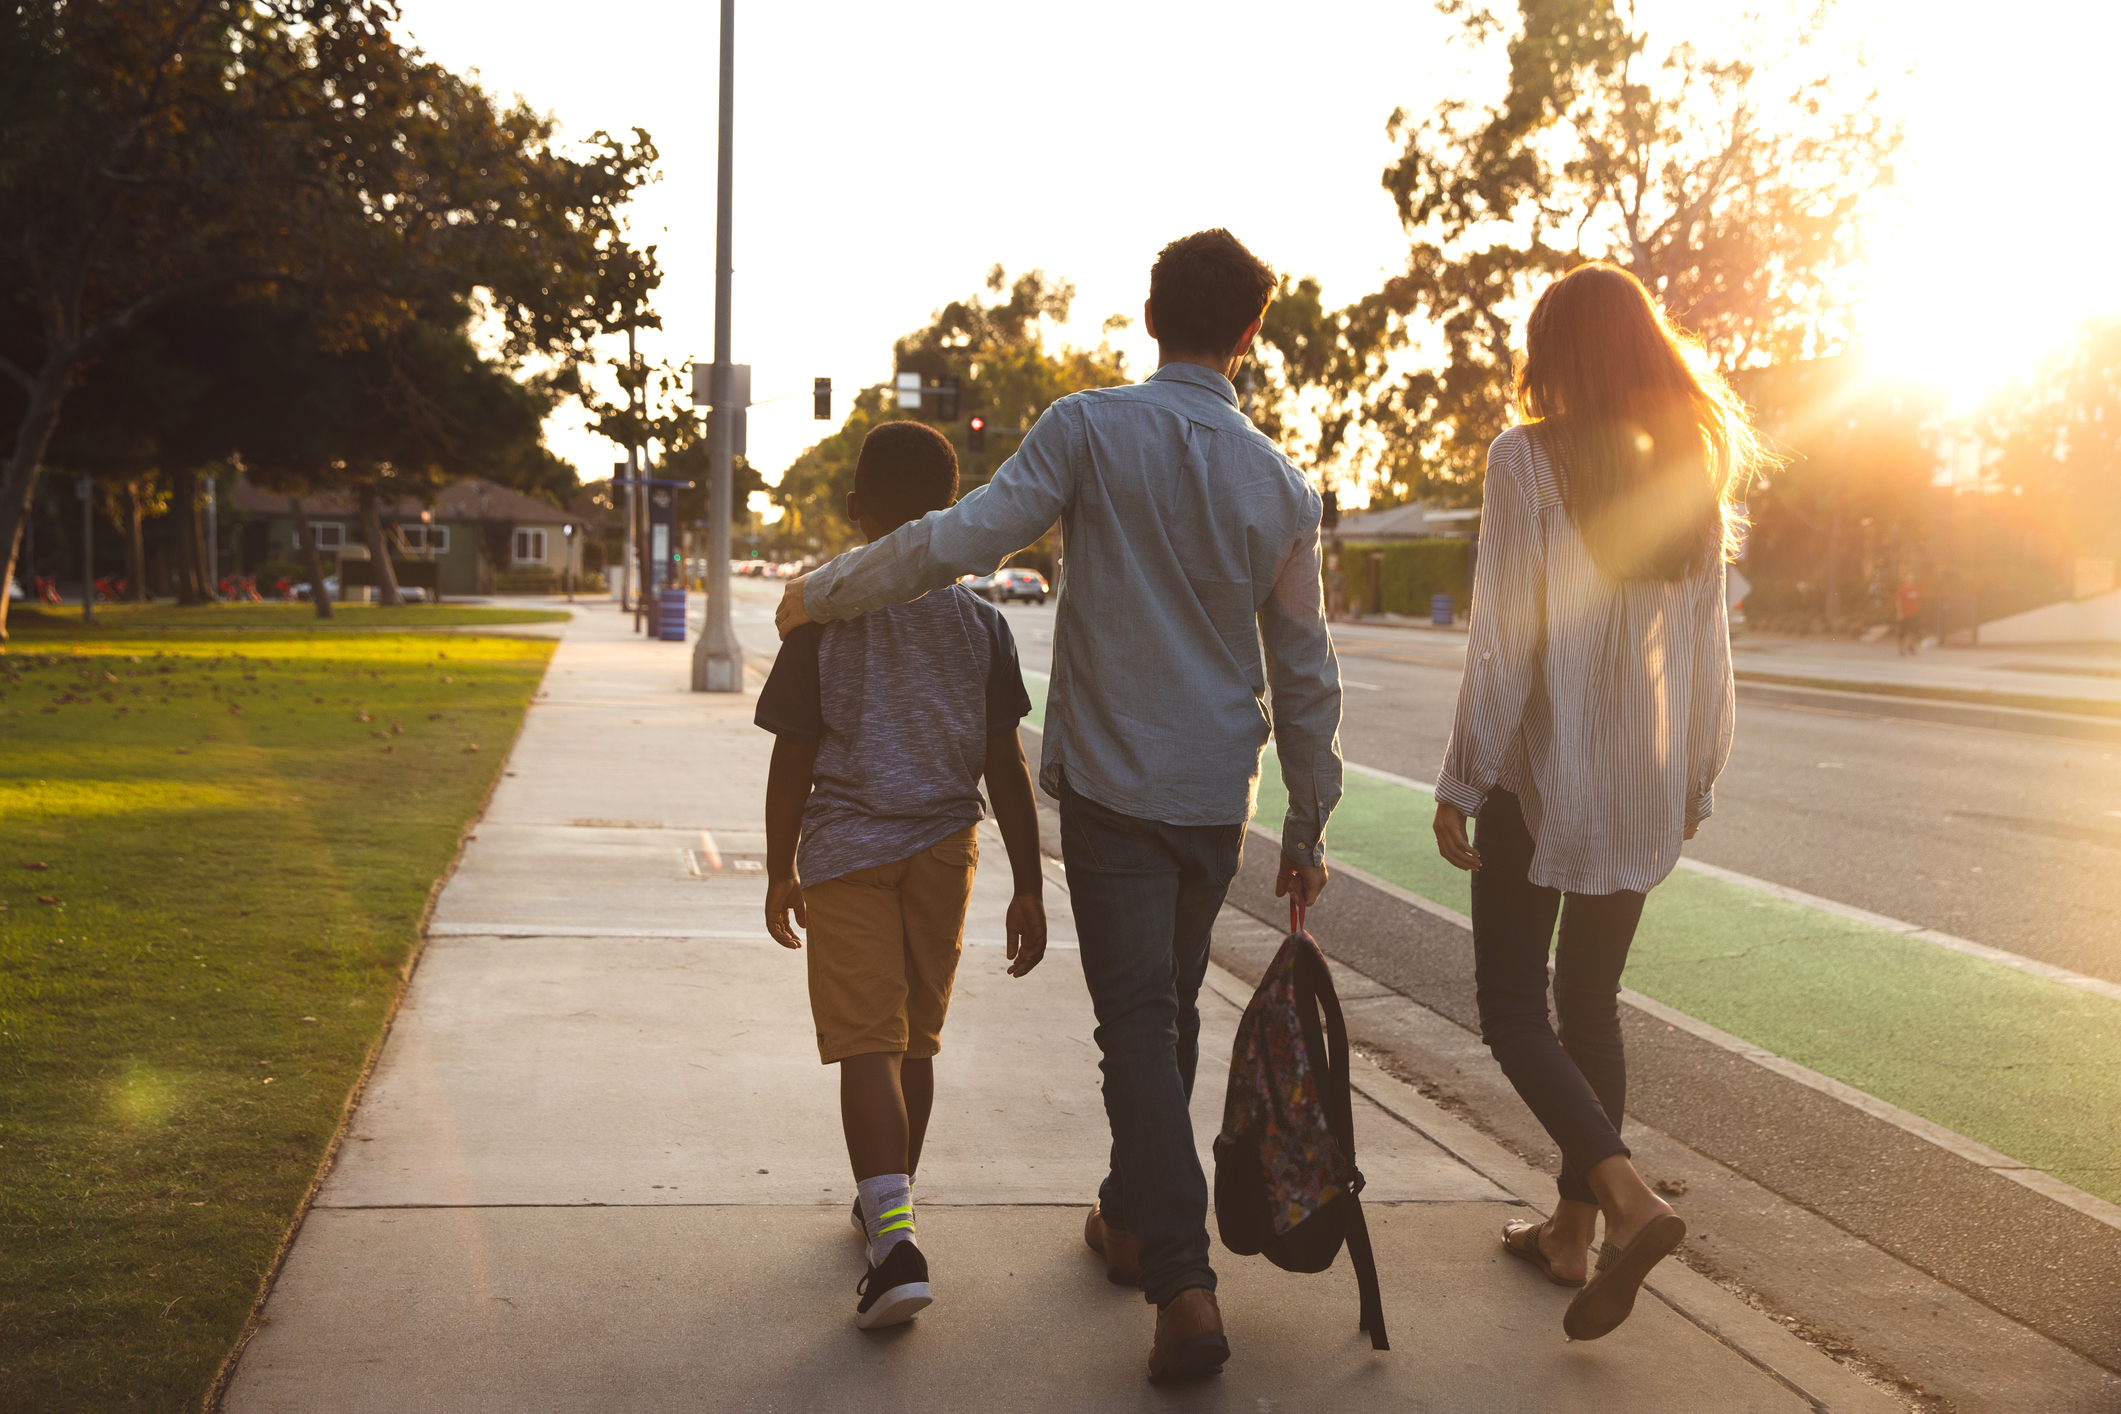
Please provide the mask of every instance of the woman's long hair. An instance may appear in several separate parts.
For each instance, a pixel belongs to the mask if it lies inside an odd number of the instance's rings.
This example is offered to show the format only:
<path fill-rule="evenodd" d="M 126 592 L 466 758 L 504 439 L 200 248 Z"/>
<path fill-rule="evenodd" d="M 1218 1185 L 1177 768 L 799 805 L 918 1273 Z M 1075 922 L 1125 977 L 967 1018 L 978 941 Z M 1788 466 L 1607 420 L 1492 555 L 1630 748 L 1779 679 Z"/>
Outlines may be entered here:
<path fill-rule="evenodd" d="M 1733 497 L 1760 459 L 1760 449 L 1743 403 L 1709 365 L 1697 340 L 1675 328 L 1639 280 L 1619 267 L 1597 261 L 1573 269 L 1542 293 L 1528 320 L 1526 354 L 1516 382 L 1515 404 L 1558 467 L 1566 511 L 1602 572 L 1617 580 L 1680 580 L 1735 552 L 1741 519 Z"/>

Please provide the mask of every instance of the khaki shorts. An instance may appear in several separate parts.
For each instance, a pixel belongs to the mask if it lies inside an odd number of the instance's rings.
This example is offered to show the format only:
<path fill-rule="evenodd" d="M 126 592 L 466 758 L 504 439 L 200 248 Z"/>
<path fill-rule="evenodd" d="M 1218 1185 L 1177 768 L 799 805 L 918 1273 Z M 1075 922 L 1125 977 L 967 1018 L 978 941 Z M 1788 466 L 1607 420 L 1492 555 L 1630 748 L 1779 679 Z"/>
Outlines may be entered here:
<path fill-rule="evenodd" d="M 804 890 L 808 985 L 821 1061 L 827 1065 L 866 1053 L 901 1053 L 912 1060 L 936 1056 L 960 953 L 963 929 L 977 858 L 975 827 L 969 827 L 906 859 L 848 874 Z"/>

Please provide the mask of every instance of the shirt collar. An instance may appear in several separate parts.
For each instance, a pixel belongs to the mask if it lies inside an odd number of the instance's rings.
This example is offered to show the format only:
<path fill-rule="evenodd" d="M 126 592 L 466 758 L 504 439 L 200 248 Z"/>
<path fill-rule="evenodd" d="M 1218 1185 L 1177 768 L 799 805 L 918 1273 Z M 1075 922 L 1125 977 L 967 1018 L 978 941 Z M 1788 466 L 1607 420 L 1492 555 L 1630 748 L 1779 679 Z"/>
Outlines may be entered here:
<path fill-rule="evenodd" d="M 1191 384 L 1215 393 L 1234 408 L 1239 405 L 1232 382 L 1221 374 L 1195 364 L 1175 362 L 1161 366 L 1147 381 L 1176 381 Z"/>

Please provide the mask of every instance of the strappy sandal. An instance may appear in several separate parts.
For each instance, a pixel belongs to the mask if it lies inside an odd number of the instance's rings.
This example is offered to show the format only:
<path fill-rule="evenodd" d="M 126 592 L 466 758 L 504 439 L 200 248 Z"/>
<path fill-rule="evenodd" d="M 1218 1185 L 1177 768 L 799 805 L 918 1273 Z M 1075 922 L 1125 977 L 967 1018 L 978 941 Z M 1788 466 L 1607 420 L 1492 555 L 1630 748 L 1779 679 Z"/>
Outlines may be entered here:
<path fill-rule="evenodd" d="M 1603 1243 L 1595 1274 L 1569 1306 L 1563 1322 L 1565 1334 L 1573 1340 L 1595 1340 L 1617 1328 L 1631 1313 L 1637 1293 L 1652 1268 L 1679 1245 L 1687 1233 L 1684 1221 L 1672 1213 L 1655 1217 L 1625 1249 Z"/>
<path fill-rule="evenodd" d="M 1539 1244 L 1538 1236 L 1544 1224 L 1523 1220 L 1513 1220 L 1505 1223 L 1502 1232 L 1503 1245 L 1506 1252 L 1537 1267 L 1550 1283 L 1567 1288 L 1575 1289 L 1585 1287 L 1587 1281 L 1582 1278 L 1564 1278 L 1554 1272 L 1550 1260 Z"/>

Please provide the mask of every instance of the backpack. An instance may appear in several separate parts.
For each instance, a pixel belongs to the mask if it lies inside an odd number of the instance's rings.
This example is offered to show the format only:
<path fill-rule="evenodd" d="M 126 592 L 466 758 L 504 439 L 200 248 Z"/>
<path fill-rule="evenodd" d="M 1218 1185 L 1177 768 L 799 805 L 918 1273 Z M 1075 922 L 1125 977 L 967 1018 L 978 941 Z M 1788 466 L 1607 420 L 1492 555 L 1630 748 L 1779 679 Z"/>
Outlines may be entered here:
<path fill-rule="evenodd" d="M 1303 910 L 1292 900 L 1290 933 L 1262 978 L 1237 1028 L 1222 1131 L 1214 1143 L 1214 1198 L 1220 1239 L 1236 1255 L 1262 1254 L 1284 1270 L 1307 1273 L 1327 1271 L 1345 1243 L 1357 1277 L 1360 1300 L 1359 1329 L 1369 1333 L 1374 1350 L 1389 1349 L 1371 1243 L 1358 1196 L 1365 1184 L 1354 1159 L 1348 1049 L 1343 1019 L 1325 957 L 1303 926 Z"/>

